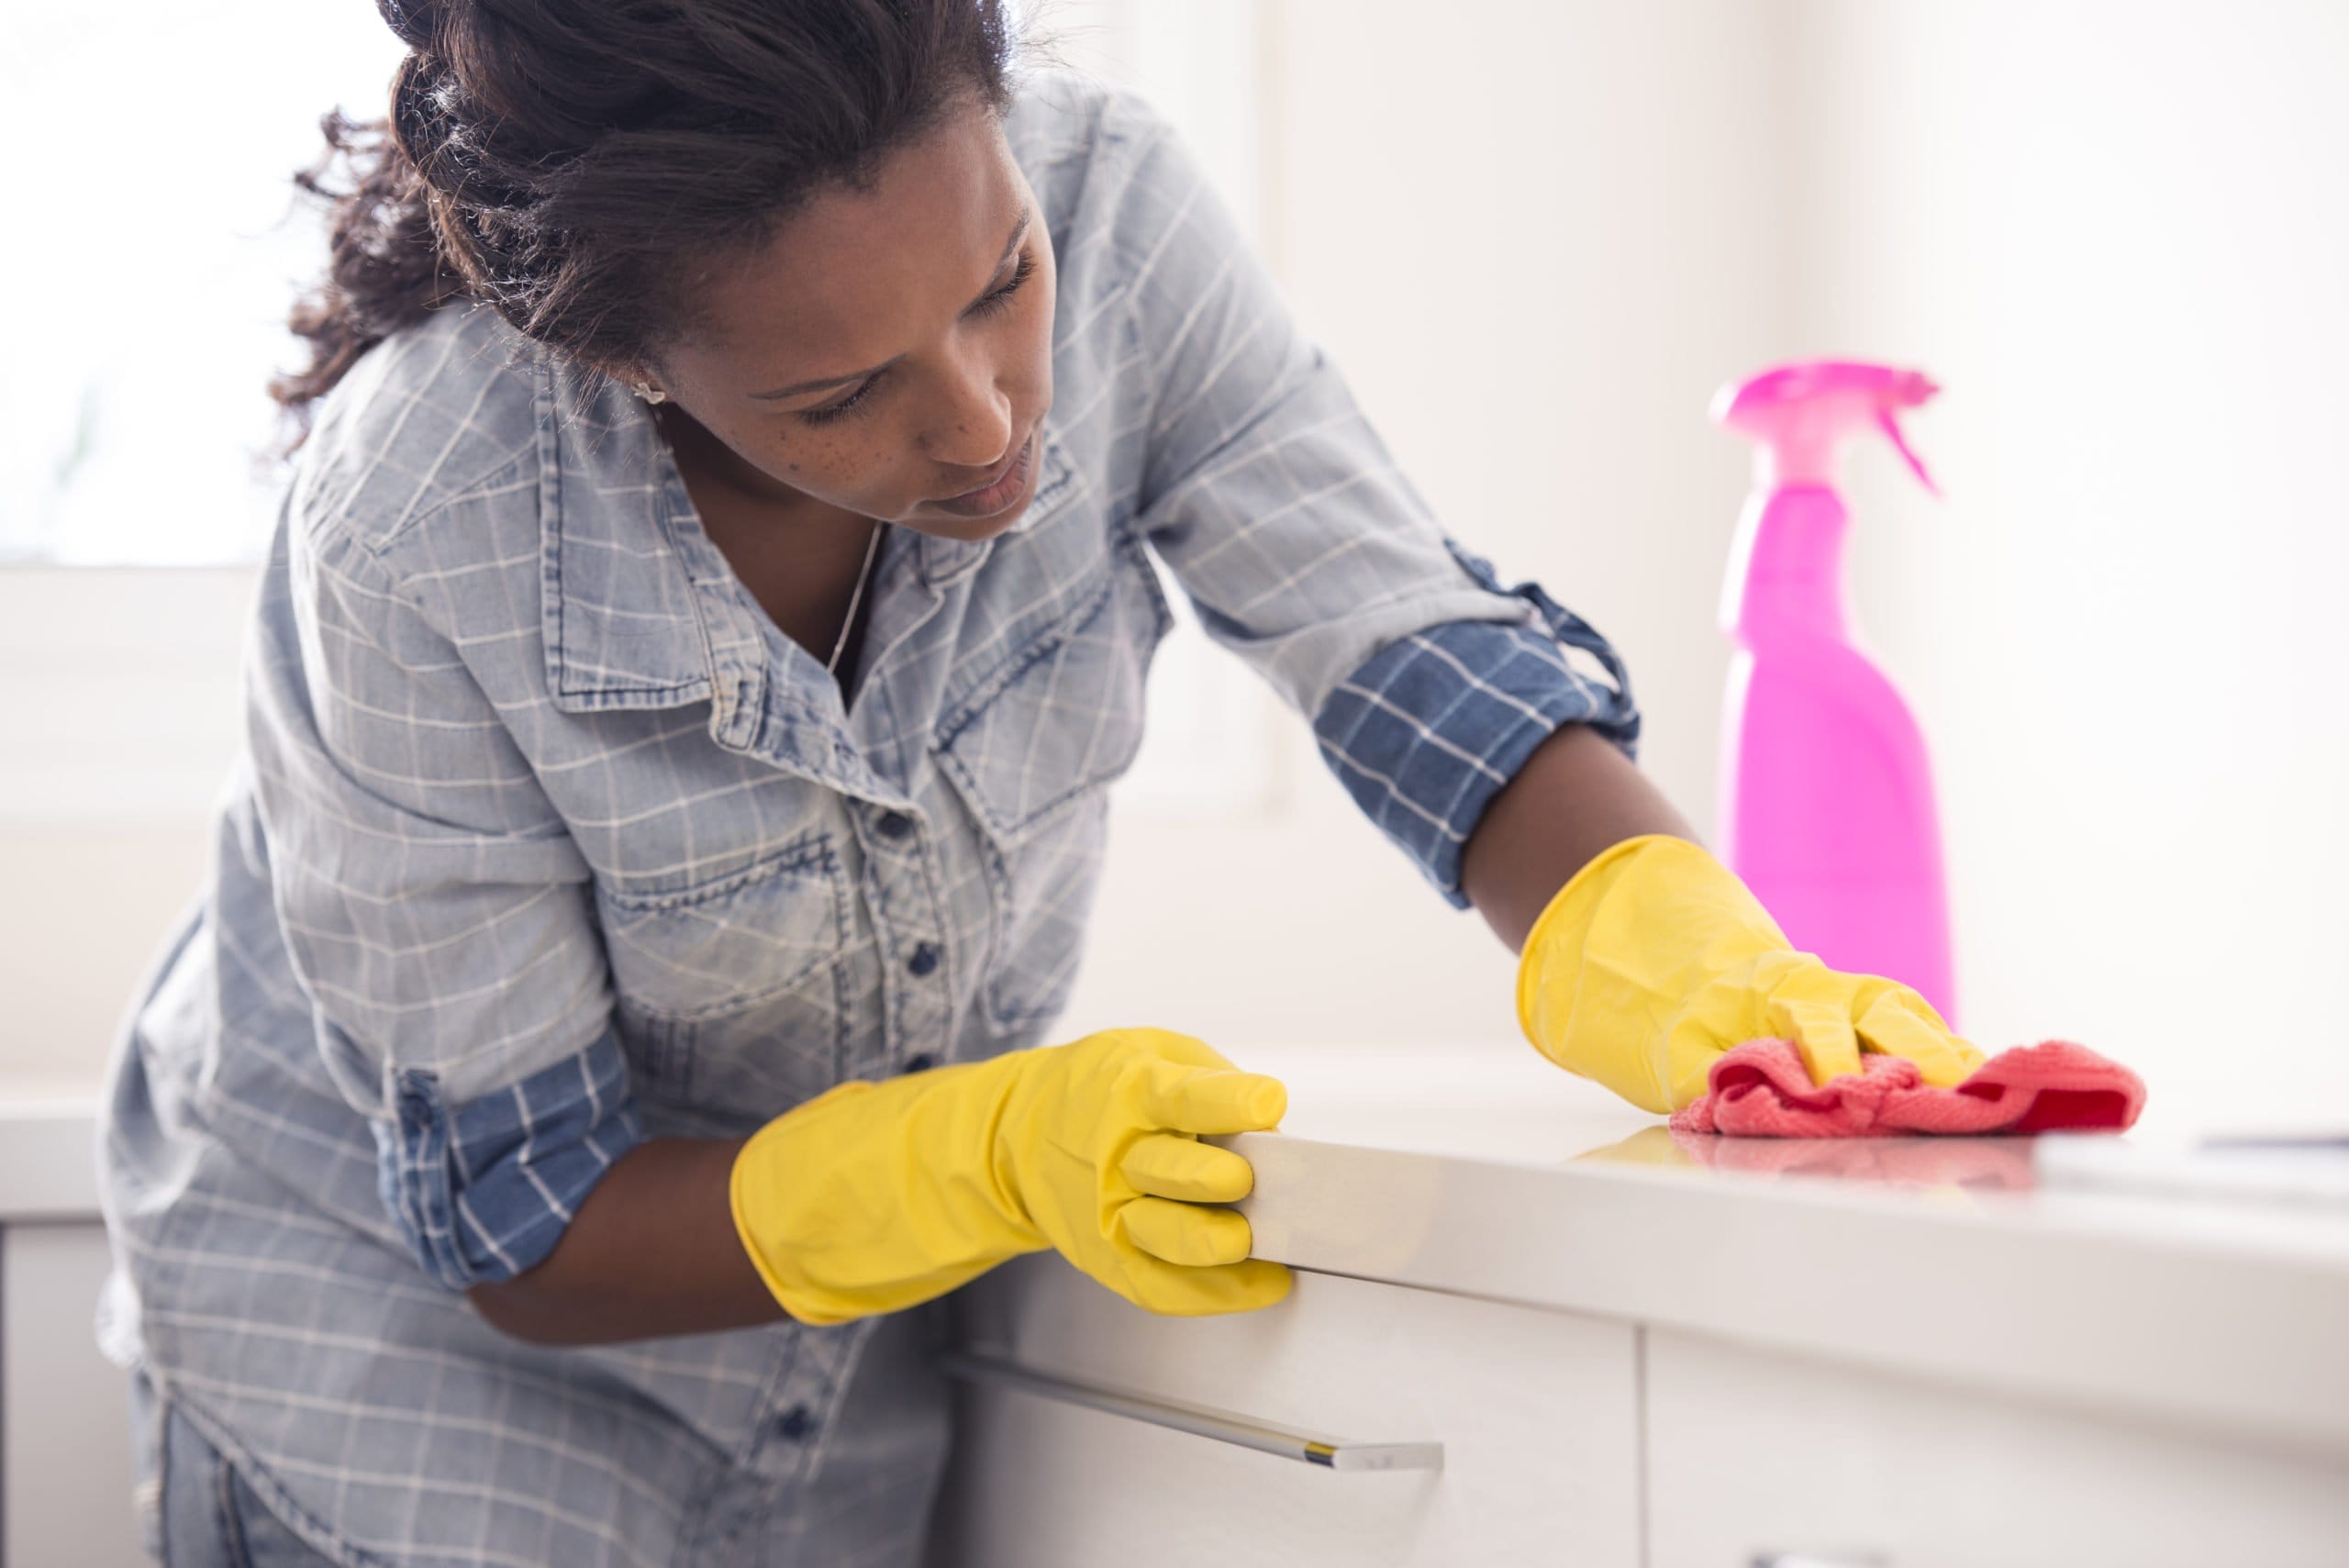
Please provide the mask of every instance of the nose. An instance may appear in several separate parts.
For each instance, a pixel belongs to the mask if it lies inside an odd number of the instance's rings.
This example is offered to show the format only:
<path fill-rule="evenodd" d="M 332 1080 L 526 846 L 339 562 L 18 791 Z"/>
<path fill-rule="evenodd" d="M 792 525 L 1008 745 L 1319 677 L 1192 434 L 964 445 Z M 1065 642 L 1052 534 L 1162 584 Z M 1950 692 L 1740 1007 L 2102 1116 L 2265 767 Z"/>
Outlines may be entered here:
<path fill-rule="evenodd" d="M 943 464 L 983 471 L 1001 463 L 1008 452 L 1015 429 L 1011 399 L 998 385 L 991 361 L 974 354 L 962 361 L 952 379 L 928 443 L 931 456 Z"/>

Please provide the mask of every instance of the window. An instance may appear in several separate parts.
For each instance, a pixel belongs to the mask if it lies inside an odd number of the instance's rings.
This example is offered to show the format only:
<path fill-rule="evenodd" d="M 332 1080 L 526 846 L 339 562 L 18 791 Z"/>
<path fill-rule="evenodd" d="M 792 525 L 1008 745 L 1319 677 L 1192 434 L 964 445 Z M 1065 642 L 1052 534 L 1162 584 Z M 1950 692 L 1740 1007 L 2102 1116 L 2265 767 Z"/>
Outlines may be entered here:
<path fill-rule="evenodd" d="M 1180 129 L 1226 198 L 1252 245 L 1264 243 L 1263 102 L 1260 0 L 1022 0 L 1068 65 L 1141 90 Z M 1257 677 L 1204 637 L 1183 593 L 1161 572 L 1179 624 L 1161 647 L 1150 681 L 1150 724 L 1134 769 L 1118 786 L 1119 812 L 1132 817 L 1257 818 L 1285 808 L 1294 774 L 1295 720 Z"/>
<path fill-rule="evenodd" d="M 290 178 L 323 148 L 317 119 L 338 101 L 355 116 L 378 113 L 402 48 L 371 6 L 301 0 L 245 0 L 229 26 L 217 9 L 150 1 L 106 7 L 30 6 L 11 10 L 6 91 L 0 91 L 0 144 L 12 149 L 10 206 L 19 218 L 0 267 L 12 305 L 9 351 L 0 386 L 0 563 L 203 567 L 257 561 L 268 537 L 282 483 L 260 459 L 277 433 L 266 379 L 301 361 L 284 320 L 294 296 L 323 269 L 326 247 L 317 203 L 297 194 Z"/>

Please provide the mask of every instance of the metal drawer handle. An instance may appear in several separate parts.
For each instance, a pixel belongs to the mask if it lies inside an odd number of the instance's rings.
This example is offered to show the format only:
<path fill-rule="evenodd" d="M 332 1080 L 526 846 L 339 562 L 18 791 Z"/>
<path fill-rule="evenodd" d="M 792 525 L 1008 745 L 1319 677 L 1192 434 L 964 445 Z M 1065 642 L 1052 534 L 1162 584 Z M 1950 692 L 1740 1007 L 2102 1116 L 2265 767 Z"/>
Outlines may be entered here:
<path fill-rule="evenodd" d="M 1751 1558 L 1749 1568 L 1888 1568 L 1887 1559 L 1876 1554 L 1849 1555 L 1844 1554 L 1826 1555 L 1797 1552 L 1793 1553 L 1767 1553 Z"/>
<path fill-rule="evenodd" d="M 940 1353 L 939 1363 L 947 1374 L 975 1382 L 984 1382 L 1169 1428 L 1337 1471 L 1442 1470 L 1442 1446 L 1437 1442 L 1370 1443 L 1351 1441 L 1263 1423 L 1234 1413 L 1042 1373 L 994 1356 L 962 1351 L 946 1351 Z"/>

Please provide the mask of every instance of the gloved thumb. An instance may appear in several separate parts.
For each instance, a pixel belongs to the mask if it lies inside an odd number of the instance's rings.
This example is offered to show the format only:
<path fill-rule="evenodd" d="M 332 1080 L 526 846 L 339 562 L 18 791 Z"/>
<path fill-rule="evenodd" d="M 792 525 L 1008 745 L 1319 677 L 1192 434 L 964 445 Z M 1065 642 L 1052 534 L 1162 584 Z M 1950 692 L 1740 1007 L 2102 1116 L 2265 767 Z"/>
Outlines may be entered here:
<path fill-rule="evenodd" d="M 1882 988 L 1865 1000 L 1858 1014 L 1857 1030 L 1865 1050 L 1905 1058 L 1915 1063 L 1925 1084 L 1949 1089 L 1962 1083 L 1987 1061 L 1983 1052 L 1948 1029 L 1937 1013 L 1920 995 L 1896 983 L 1878 979 L 1875 984 Z"/>
<path fill-rule="evenodd" d="M 1783 957 L 1791 962 L 1786 973 L 1769 991 L 1768 1014 L 1772 1035 L 1793 1042 L 1813 1084 L 1821 1086 L 1836 1077 L 1860 1073 L 1860 1040 L 1855 1030 L 1849 983 L 1810 954 L 1789 952 Z"/>

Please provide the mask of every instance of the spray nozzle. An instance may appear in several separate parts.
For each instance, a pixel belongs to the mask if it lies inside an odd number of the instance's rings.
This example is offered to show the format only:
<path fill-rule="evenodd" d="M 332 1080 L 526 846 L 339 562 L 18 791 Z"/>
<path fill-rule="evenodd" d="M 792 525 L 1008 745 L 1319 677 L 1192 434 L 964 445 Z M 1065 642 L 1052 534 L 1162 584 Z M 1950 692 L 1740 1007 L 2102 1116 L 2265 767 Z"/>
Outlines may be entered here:
<path fill-rule="evenodd" d="M 1932 495 L 1941 494 L 1898 424 L 1896 410 L 1919 406 L 1941 389 L 1923 373 L 1855 361 L 1809 361 L 1777 365 L 1743 382 L 1726 384 L 1714 399 L 1710 416 L 1718 422 L 1757 441 L 1757 483 L 1769 488 L 1794 484 L 1834 484 L 1837 443 L 1854 429 L 1871 424 L 1883 432 Z"/>

